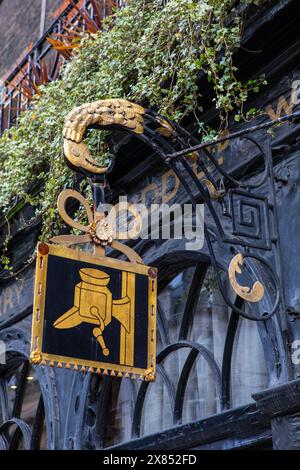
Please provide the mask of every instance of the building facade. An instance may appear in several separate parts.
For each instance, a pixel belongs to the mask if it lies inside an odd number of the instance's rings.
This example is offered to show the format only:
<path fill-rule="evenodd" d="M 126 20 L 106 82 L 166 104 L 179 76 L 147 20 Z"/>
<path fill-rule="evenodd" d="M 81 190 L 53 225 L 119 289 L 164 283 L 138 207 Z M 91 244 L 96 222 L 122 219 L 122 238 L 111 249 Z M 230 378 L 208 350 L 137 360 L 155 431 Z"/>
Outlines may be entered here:
<path fill-rule="evenodd" d="M 109 177 L 108 201 L 113 203 L 121 193 L 129 199 L 149 205 L 153 203 L 205 203 L 205 244 L 200 250 L 186 249 L 182 240 L 135 240 L 132 246 L 147 264 L 158 268 L 159 303 L 157 329 L 157 381 L 149 383 L 29 364 L 29 350 L 33 295 L 34 263 L 26 264 L 36 245 L 41 221 L 25 225 L 32 217 L 31 206 L 24 206 L 9 222 L 12 239 L 8 250 L 17 276 L 13 280 L 4 269 L 0 275 L 0 337 L 2 349 L 6 351 L 6 363 L 0 366 L 0 448 L 100 449 L 105 448 L 134 449 L 299 449 L 300 393 L 298 348 L 300 305 L 298 274 L 300 257 L 298 207 L 300 181 L 299 164 L 299 134 L 300 72 L 298 62 L 299 14 L 294 0 L 273 0 L 251 14 L 247 22 L 242 46 L 236 56 L 242 78 L 266 75 L 268 87 L 257 95 L 251 106 L 264 110 L 263 114 L 252 123 L 230 123 L 230 133 L 215 143 L 200 146 L 194 135 L 195 124 L 191 118 L 184 121 L 184 128 L 173 127 L 174 138 L 171 143 L 160 137 L 152 146 L 153 140 L 123 139 L 117 134 L 113 136 L 115 166 Z M 0 69 L 6 81 L 6 89 L 1 104 L 1 131 L 13 124 L 18 111 L 15 106 L 22 99 L 8 85 L 13 79 L 22 80 L 19 70 L 29 64 L 31 56 L 45 53 L 44 37 L 39 37 L 41 24 L 57 28 L 64 16 L 73 14 L 70 4 L 47 0 L 42 12 L 37 6 L 28 25 L 20 28 L 19 43 L 37 42 L 22 58 L 18 67 L 10 69 L 22 53 L 6 37 L 8 29 L 1 22 L 13 3 L 3 0 L 0 4 L 0 37 L 8 50 L 14 49 L 18 57 L 3 56 Z M 262 303 L 254 304 L 232 293 L 232 281 L 227 268 L 239 253 L 250 260 L 242 282 L 251 287 L 260 278 L 266 291 Z M 213 127 L 217 115 L 212 106 L 202 119 Z M 189 148 L 196 145 L 202 162 L 191 159 Z M 7 233 L 7 220 L 3 217 L 1 223 L 1 235 L 3 242 Z M 49 19 L 56 9 L 59 16 L 51 26 Z M 279 118 L 283 119 L 280 126 L 270 126 Z M 207 184 L 207 172 L 212 185 Z"/>

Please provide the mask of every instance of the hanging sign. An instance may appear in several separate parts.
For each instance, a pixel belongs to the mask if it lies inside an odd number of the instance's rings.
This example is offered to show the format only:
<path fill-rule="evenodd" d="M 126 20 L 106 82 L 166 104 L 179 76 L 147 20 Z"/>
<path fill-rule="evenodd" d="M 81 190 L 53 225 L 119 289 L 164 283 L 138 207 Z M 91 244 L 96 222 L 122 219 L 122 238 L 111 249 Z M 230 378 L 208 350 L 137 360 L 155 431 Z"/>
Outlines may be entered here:
<path fill-rule="evenodd" d="M 120 376 L 138 376 L 147 380 L 152 380 L 154 374 L 156 321 L 156 270 L 147 266 L 105 257 L 96 259 L 93 255 L 68 248 L 62 246 L 40 243 L 38 249 L 36 272 L 32 340 L 32 360 L 38 363 L 61 367 Z"/>
<path fill-rule="evenodd" d="M 31 349 L 31 359 L 33 363 L 120 377 L 140 378 L 147 381 L 155 381 L 157 269 L 143 264 L 142 260 L 132 248 L 114 239 L 109 220 L 101 209 L 105 187 L 103 174 L 108 170 L 93 159 L 83 139 L 88 124 L 110 125 L 114 124 L 129 129 L 134 133 L 141 133 L 143 129 L 143 108 L 124 100 L 106 100 L 77 107 L 67 116 L 63 133 L 64 139 L 63 149 L 66 162 L 70 168 L 83 174 L 92 184 L 94 195 L 94 211 L 82 194 L 70 189 L 62 191 L 58 199 L 58 212 L 67 224 L 84 233 L 80 235 L 62 235 L 52 238 L 49 243 L 39 243 L 37 253 Z M 66 211 L 67 200 L 73 198 L 85 209 L 88 224 L 84 225 L 73 219 Z M 105 256 L 105 251 L 108 247 L 125 255 L 129 261 L 125 261 Z M 91 253 L 70 247 L 85 244 L 94 249 Z"/>

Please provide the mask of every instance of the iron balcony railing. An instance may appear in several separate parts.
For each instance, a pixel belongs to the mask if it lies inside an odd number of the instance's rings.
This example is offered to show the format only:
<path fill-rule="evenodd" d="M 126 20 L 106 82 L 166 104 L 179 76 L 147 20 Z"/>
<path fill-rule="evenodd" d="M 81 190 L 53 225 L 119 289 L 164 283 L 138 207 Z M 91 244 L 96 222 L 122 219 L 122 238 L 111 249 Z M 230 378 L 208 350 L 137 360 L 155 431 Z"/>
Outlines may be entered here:
<path fill-rule="evenodd" d="M 17 119 L 20 114 L 30 106 L 30 98 L 28 88 L 29 83 L 33 89 L 39 80 L 38 73 L 41 81 L 45 78 L 43 76 L 46 72 L 48 80 L 55 80 L 58 76 L 60 68 L 63 62 L 67 60 L 62 54 L 49 43 L 48 38 L 56 34 L 63 34 L 70 30 L 74 29 L 84 32 L 87 28 L 87 24 L 81 12 L 88 13 L 91 19 L 95 19 L 95 12 L 93 6 L 93 2 L 89 0 L 75 0 L 70 3 L 41 38 L 37 42 L 5 80 L 0 88 L 0 137 L 5 130 L 17 124 Z M 126 0 L 98 0 L 98 4 L 103 18 L 112 13 L 114 7 L 120 8 L 125 5 Z M 45 73 L 44 67 L 47 68 Z"/>

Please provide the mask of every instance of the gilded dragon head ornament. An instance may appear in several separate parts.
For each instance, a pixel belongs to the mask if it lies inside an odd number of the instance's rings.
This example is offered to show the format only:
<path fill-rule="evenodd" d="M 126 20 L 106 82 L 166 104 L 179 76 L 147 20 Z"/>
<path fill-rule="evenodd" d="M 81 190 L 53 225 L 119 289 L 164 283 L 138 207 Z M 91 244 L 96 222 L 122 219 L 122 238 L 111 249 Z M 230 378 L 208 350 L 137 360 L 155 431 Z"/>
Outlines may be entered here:
<path fill-rule="evenodd" d="M 86 172 L 98 175 L 106 172 L 108 167 L 104 166 L 93 158 L 87 144 L 83 142 L 88 127 L 93 126 L 106 127 L 117 126 L 136 134 L 142 134 L 144 131 L 143 122 L 144 108 L 136 104 L 123 99 L 106 99 L 84 104 L 75 108 L 66 116 L 63 131 L 63 151 L 67 164 L 74 169 L 80 172 Z"/>

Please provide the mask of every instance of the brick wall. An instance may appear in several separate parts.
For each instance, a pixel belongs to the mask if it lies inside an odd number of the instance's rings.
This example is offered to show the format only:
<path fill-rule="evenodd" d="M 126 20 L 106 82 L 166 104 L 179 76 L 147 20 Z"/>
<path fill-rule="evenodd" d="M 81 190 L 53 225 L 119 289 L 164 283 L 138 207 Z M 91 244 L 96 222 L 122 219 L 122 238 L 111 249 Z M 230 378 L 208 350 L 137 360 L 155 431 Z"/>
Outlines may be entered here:
<path fill-rule="evenodd" d="M 9 72 L 26 52 L 30 48 L 31 44 L 36 42 L 39 38 L 42 4 L 42 0 L 0 0 L 0 79 Z M 45 28 L 51 25 L 58 13 L 61 6 L 69 3 L 64 0 L 46 0 L 46 15 Z"/>

